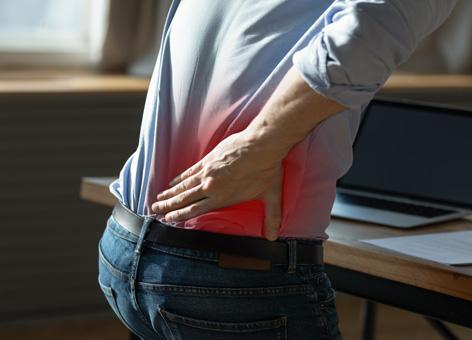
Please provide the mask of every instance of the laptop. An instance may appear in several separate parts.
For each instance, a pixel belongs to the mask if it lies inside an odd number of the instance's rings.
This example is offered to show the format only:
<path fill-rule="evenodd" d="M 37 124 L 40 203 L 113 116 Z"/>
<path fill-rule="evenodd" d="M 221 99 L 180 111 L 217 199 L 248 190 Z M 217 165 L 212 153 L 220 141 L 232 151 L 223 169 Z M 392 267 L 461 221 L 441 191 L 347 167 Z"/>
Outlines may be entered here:
<path fill-rule="evenodd" d="M 332 216 L 374 223 L 399 228 L 409 228 L 458 218 L 472 214 L 472 110 L 463 108 L 409 101 L 398 101 L 391 99 L 380 98 L 372 101 L 365 110 L 353 148 L 354 155 L 353 164 L 347 173 L 338 181 L 336 197 L 332 211 Z"/>

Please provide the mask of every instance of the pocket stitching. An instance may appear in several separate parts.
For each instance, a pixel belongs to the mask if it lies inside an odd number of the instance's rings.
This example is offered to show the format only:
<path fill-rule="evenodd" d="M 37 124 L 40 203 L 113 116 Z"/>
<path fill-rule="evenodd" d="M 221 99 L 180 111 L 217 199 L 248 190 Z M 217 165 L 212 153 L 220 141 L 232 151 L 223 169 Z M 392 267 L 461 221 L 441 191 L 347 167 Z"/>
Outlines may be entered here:
<path fill-rule="evenodd" d="M 166 323 L 169 321 L 176 324 L 181 324 L 190 327 L 214 331 L 239 333 L 254 332 L 268 330 L 276 330 L 279 336 L 286 331 L 287 315 L 281 315 L 273 319 L 244 322 L 228 322 L 220 321 L 202 320 L 177 314 L 159 307 L 159 311 L 166 321 Z"/>
<path fill-rule="evenodd" d="M 336 293 L 334 289 L 330 288 L 331 292 L 332 293 L 327 296 L 328 297 L 323 300 L 318 301 L 318 304 L 323 324 L 324 330 L 328 339 L 332 339 L 332 336 L 329 324 L 328 319 L 327 313 L 330 308 L 335 308 L 334 304 L 336 299 Z"/>
<path fill-rule="evenodd" d="M 274 296 L 303 295 L 309 293 L 313 293 L 314 289 L 310 283 L 305 284 L 281 286 L 265 287 L 238 287 L 230 288 L 198 286 L 167 284 L 157 284 L 142 282 L 137 282 L 138 286 L 144 290 L 147 290 L 155 292 L 170 292 L 183 295 L 202 296 L 234 297 Z"/>
<path fill-rule="evenodd" d="M 324 299 L 319 301 L 320 308 L 325 310 L 329 308 L 328 306 L 333 303 L 336 299 L 336 292 L 331 287 L 331 294 L 328 295 L 327 298 Z"/>
<path fill-rule="evenodd" d="M 145 338 L 145 336 L 135 330 L 135 328 L 130 326 L 128 322 L 126 322 L 121 313 L 118 307 L 118 306 L 113 288 L 102 283 L 99 275 L 98 280 L 98 282 L 104 293 L 106 295 L 110 298 L 110 303 L 112 304 L 111 308 L 112 308 L 116 315 L 125 326 L 135 334 L 143 338 Z"/>
<path fill-rule="evenodd" d="M 129 275 L 119 269 L 114 267 L 112 263 L 106 258 L 102 251 L 101 246 L 101 239 L 98 246 L 99 259 L 106 267 L 111 273 L 114 276 L 124 280 L 127 281 L 129 280 Z"/>
<path fill-rule="evenodd" d="M 307 284 L 311 285 L 315 284 L 316 286 L 320 284 L 320 282 L 327 277 L 327 275 L 325 271 L 316 270 L 312 272 L 308 266 L 307 268 L 303 268 L 301 273 L 298 269 L 296 272 L 297 277 L 300 279 L 304 282 L 308 282 Z M 303 271 L 307 271 L 308 269 L 308 274 Z"/>
<path fill-rule="evenodd" d="M 108 286 L 107 286 L 101 282 L 100 277 L 99 275 L 98 280 L 99 286 L 100 286 L 104 294 L 110 297 L 113 297 L 112 288 Z"/>

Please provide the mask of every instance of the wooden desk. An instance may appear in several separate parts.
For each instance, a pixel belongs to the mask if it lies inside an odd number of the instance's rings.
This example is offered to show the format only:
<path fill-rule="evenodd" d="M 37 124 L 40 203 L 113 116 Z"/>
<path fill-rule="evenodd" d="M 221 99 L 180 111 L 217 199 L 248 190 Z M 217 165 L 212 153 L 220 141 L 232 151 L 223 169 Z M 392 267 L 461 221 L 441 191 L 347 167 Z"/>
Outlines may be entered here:
<path fill-rule="evenodd" d="M 401 91 L 410 89 L 411 90 L 436 90 L 434 89 L 450 91 L 472 91 L 472 75 L 468 74 L 426 74 L 404 73 L 396 72 L 387 80 L 382 89 L 394 91 L 397 90 Z"/>
<path fill-rule="evenodd" d="M 453 75 L 417 74 L 395 73 L 388 80 L 377 95 L 404 99 L 404 98 L 421 101 L 458 106 L 472 107 L 472 75 Z"/>
<path fill-rule="evenodd" d="M 109 93 L 145 93 L 149 85 L 149 79 L 122 74 L 109 74 L 97 73 L 86 70 L 25 70 L 2 70 L 0 72 L 0 94 L 9 95 L 45 95 L 86 94 Z"/>
<path fill-rule="evenodd" d="M 439 232 L 445 231 L 472 230 L 472 220 L 459 220 L 407 230 L 402 230 L 375 225 L 338 219 L 333 219 L 327 230 L 329 237 L 325 244 L 325 261 L 328 273 L 335 289 L 374 301 L 387 304 L 439 319 L 456 323 L 465 326 L 472 327 L 472 266 L 453 267 L 401 254 L 359 242 L 360 239 Z M 81 183 L 81 197 L 86 200 L 109 206 L 115 204 L 115 198 L 107 189 L 113 178 L 98 178 L 84 177 Z"/>
<path fill-rule="evenodd" d="M 0 94 L 10 95 L 15 94 L 57 94 L 84 93 L 128 92 L 146 93 L 149 85 L 149 78 L 135 77 L 123 74 L 107 74 L 95 72 L 90 70 L 72 69 L 0 69 Z M 386 95 L 394 95 L 405 94 L 408 98 L 410 94 L 428 97 L 437 101 L 437 96 L 448 98 L 457 97 L 464 101 L 469 101 L 472 93 L 472 75 L 444 74 L 420 74 L 396 72 L 386 81 L 379 94 Z"/>

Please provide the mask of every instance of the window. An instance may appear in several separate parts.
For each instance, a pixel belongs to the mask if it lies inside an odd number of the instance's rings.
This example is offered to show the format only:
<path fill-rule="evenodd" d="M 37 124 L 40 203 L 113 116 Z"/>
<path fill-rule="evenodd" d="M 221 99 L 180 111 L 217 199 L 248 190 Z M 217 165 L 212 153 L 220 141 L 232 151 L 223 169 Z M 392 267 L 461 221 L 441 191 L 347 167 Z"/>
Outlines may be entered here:
<path fill-rule="evenodd" d="M 0 64 L 57 65 L 69 65 L 88 64 L 94 61 L 97 53 L 96 49 L 104 35 L 105 17 L 107 1 L 103 0 L 0 0 Z"/>

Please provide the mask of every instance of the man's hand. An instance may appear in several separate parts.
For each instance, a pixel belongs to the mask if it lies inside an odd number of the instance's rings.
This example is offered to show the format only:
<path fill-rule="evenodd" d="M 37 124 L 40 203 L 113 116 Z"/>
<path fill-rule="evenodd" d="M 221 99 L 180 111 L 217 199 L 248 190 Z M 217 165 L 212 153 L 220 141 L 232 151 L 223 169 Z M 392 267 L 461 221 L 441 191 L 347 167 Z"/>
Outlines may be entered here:
<path fill-rule="evenodd" d="M 280 157 L 276 157 L 276 153 L 268 154 L 268 149 L 259 147 L 251 136 L 249 129 L 231 135 L 223 140 L 201 160 L 183 172 L 169 183 L 172 187 L 157 195 L 157 200 L 151 207 L 155 213 L 167 213 L 164 220 L 171 221 L 185 220 L 213 210 L 253 199 L 262 199 L 265 204 L 264 236 L 269 240 L 276 240 L 281 221 L 281 200 L 283 173 L 283 169 Z"/>

